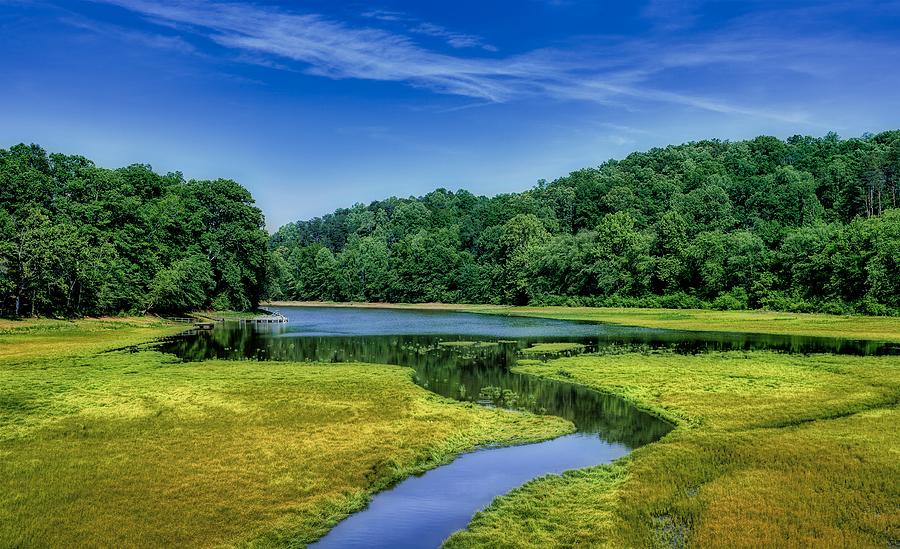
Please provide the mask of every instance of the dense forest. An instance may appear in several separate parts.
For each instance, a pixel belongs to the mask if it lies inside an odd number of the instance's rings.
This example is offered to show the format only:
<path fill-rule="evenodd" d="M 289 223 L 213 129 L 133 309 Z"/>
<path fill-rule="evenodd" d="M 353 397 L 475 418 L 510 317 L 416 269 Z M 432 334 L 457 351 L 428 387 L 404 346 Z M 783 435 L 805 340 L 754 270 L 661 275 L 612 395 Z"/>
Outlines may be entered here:
<path fill-rule="evenodd" d="M 898 314 L 900 302 L 900 130 L 849 139 L 830 134 L 822 138 L 795 136 L 784 141 L 768 136 L 740 142 L 709 140 L 650 150 L 580 171 L 520 193 L 486 197 L 440 189 L 418 198 L 390 198 L 284 226 L 271 237 L 272 262 L 269 295 L 277 299 L 415 302 L 434 301 L 479 303 L 621 305 L 739 309 L 750 308 L 841 313 Z"/>
<path fill-rule="evenodd" d="M 19 145 L 0 151 L 0 314 L 7 316 L 43 315 L 70 316 L 124 312 L 181 311 L 205 307 L 246 309 L 256 305 L 264 292 L 269 256 L 263 216 L 247 190 L 231 180 L 186 181 L 180 173 L 156 174 L 148 166 L 136 165 L 114 170 L 99 168 L 83 157 L 47 153 L 36 145 Z"/>
<path fill-rule="evenodd" d="M 201 308 L 249 309 L 262 299 L 618 305 L 899 314 L 900 306 L 900 130 L 855 139 L 795 137 L 782 141 L 769 136 L 738 142 L 710 140 L 650 150 L 579 171 L 523 192 L 487 197 L 439 189 L 419 198 L 390 198 L 287 225 L 268 238 L 263 216 L 247 190 L 231 180 L 185 180 L 181 173 L 157 174 L 144 164 L 106 170 L 79 156 L 48 154 L 36 145 L 19 145 L 0 151 L 0 316 L 63 315 L 182 311 Z"/>

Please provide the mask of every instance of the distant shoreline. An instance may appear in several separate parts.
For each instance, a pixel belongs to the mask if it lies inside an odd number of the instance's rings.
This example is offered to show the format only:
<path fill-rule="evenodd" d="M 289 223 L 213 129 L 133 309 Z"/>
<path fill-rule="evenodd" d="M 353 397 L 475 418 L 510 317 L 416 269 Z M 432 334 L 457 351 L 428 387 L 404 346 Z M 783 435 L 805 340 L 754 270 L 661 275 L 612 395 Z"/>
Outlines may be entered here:
<path fill-rule="evenodd" d="M 832 315 L 821 313 L 793 313 L 763 310 L 724 311 L 703 309 L 598 308 L 553 306 L 538 307 L 478 304 L 354 302 L 280 301 L 263 302 L 261 306 L 349 307 L 360 308 L 458 311 L 465 312 L 590 321 L 626 326 L 693 331 L 760 333 L 865 340 L 900 342 L 900 318 L 857 315 Z"/>
<path fill-rule="evenodd" d="M 431 302 L 427 303 L 401 303 L 379 302 L 339 302 L 317 301 L 266 301 L 260 303 L 260 307 L 273 306 L 337 307 L 404 309 L 449 310 L 471 311 L 486 310 L 496 311 L 505 309 L 514 310 L 515 306 L 503 305 L 477 304 L 459 304 Z"/>

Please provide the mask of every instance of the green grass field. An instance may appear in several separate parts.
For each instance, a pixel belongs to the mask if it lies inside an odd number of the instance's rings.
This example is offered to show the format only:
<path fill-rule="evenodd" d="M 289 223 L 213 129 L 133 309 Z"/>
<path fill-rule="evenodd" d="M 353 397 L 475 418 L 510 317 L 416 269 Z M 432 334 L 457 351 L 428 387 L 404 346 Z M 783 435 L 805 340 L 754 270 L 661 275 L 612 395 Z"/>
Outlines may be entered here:
<path fill-rule="evenodd" d="M 210 361 L 186 364 L 137 345 L 184 328 L 150 318 L 0 322 L 0 546 L 303 546 L 348 514 L 361 508 L 374 491 L 485 443 L 509 444 L 551 437 L 572 430 L 564 421 L 449 402 L 412 384 L 410 369 L 386 365 Z M 900 357 L 793 355 L 759 351 L 681 355 L 660 351 L 562 357 L 546 361 L 524 358 L 517 367 L 520 372 L 577 383 L 622 396 L 639 407 L 677 423 L 675 431 L 614 464 L 538 479 L 497 500 L 447 543 L 449 547 L 893 547 L 900 541 Z M 699 323 L 705 329 L 745 327 L 772 313 L 700 312 L 709 316 L 668 320 Z M 812 318 L 808 327 L 792 315 L 773 325 L 793 333 L 832 334 L 845 317 Z M 893 319 L 852 317 L 857 337 L 897 340 Z M 585 320 L 610 318 L 610 310 L 504 309 L 500 312 Z M 621 313 L 648 323 L 663 322 L 662 311 Z M 564 354 L 569 344 L 546 344 L 535 356 Z"/>
<path fill-rule="evenodd" d="M 410 474 L 430 468 L 481 444 L 533 441 L 569 432 L 573 426 L 563 420 L 466 405 L 440 398 L 412 384 L 410 369 L 392 366 L 353 364 L 330 365 L 213 361 L 185 364 L 153 351 L 118 350 L 180 329 L 152 319 L 108 319 L 71 322 L 54 321 L 0 322 L 0 547 L 37 546 L 142 546 L 302 545 L 316 538 L 349 513 L 361 508 L 373 492 Z"/>
<path fill-rule="evenodd" d="M 639 406 L 678 423 L 676 430 L 659 442 L 645 446 L 615 464 L 539 479 L 496 501 L 474 519 L 467 530 L 452 537 L 447 547 L 560 547 L 581 546 L 636 547 L 893 547 L 900 539 L 900 408 L 900 357 L 807 356 L 762 352 L 733 352 L 690 355 L 656 352 L 600 356 L 585 355 L 543 362 L 523 361 L 516 369 L 521 372 L 578 383 L 620 395 Z"/>

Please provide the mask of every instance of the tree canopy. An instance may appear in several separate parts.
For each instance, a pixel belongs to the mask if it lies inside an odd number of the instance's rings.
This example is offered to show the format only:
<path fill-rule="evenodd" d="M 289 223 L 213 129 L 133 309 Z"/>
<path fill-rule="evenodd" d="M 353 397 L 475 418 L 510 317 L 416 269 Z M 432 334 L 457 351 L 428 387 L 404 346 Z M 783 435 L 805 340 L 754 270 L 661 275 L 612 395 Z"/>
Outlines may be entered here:
<path fill-rule="evenodd" d="M 272 298 L 313 300 L 397 301 L 668 306 L 673 307 L 767 308 L 783 310 L 896 314 L 900 309 L 900 131 L 892 131 L 845 140 L 832 133 L 820 138 L 797 136 L 784 140 L 765 136 L 738 142 L 708 140 L 650 150 L 575 172 L 551 182 L 542 181 L 527 191 L 488 197 L 439 189 L 421 197 L 393 198 L 341 209 L 322 217 L 284 225 L 269 240 L 276 268 L 270 288 Z"/>
<path fill-rule="evenodd" d="M 143 164 L 113 170 L 101 168 L 83 157 L 47 153 L 36 145 L 17 145 L 0 152 L 0 315 L 63 315 L 108 314 L 120 312 L 180 311 L 206 307 L 245 309 L 256 305 L 264 292 L 269 261 L 264 219 L 248 191 L 233 181 L 221 179 L 212 181 L 185 180 L 180 173 L 158 174 Z"/>
<path fill-rule="evenodd" d="M 766 136 L 739 142 L 707 140 L 635 153 L 519 192 L 488 197 L 440 188 L 421 197 L 389 198 L 284 226 L 268 237 L 263 216 L 248 191 L 232 180 L 187 180 L 179 173 L 157 174 L 147 165 L 102 169 L 83 157 L 48 153 L 36 145 L 17 145 L 0 152 L 0 315 L 76 315 L 219 308 L 248 309 L 264 299 L 496 303 L 741 308 L 880 314 L 900 314 L 900 130 L 848 139 L 795 136 L 784 141 Z"/>

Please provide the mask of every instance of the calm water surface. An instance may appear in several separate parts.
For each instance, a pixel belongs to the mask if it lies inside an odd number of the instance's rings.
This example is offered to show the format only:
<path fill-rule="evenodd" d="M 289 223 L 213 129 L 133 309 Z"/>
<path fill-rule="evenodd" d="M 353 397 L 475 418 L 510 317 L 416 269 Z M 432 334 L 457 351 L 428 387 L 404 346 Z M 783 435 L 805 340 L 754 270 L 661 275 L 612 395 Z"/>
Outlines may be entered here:
<path fill-rule="evenodd" d="M 376 495 L 367 508 L 340 523 L 314 547 L 362 547 L 435 548 L 451 533 L 466 526 L 474 513 L 502 494 L 538 476 L 610 462 L 637 447 L 658 440 L 672 429 L 671 425 L 634 408 L 621 399 L 574 385 L 513 373 L 509 370 L 523 349 L 540 342 L 573 342 L 583 344 L 587 351 L 610 351 L 610 347 L 671 348 L 678 352 L 697 353 L 711 350 L 762 349 L 807 353 L 898 354 L 896 345 L 825 338 L 672 331 L 623 327 L 577 322 L 439 311 L 313 307 L 280 307 L 271 309 L 289 318 L 288 324 L 226 324 L 211 331 L 191 332 L 162 342 L 160 349 L 191 361 L 211 358 L 290 361 L 361 362 L 404 365 L 415 369 L 415 382 L 431 391 L 454 399 L 560 416 L 575 423 L 577 433 L 541 443 L 475 451 Z M 452 342 L 482 341 L 478 346 L 454 346 Z"/>

